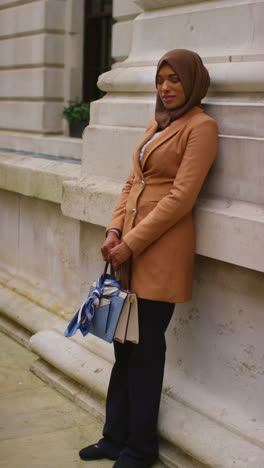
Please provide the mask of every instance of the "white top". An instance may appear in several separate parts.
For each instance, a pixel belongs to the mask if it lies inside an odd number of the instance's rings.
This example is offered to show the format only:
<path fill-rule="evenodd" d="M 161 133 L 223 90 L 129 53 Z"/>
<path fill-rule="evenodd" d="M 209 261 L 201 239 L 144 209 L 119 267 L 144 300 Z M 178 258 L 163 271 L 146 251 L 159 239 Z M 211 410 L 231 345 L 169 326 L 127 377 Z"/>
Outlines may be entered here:
<path fill-rule="evenodd" d="M 154 134 L 142 147 L 139 154 L 139 161 L 141 161 L 143 157 L 146 146 L 158 136 L 161 132 L 162 131 L 159 131 L 155 133 Z"/>

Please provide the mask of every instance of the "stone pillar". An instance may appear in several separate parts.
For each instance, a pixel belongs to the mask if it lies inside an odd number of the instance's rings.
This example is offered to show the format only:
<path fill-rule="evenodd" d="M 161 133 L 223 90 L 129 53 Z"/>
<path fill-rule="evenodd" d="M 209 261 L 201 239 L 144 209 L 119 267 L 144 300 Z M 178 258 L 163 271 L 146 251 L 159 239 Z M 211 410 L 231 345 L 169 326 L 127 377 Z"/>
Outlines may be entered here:
<path fill-rule="evenodd" d="M 176 307 L 173 321 L 168 332 L 168 353 L 163 402 L 161 407 L 160 432 L 174 450 L 166 459 L 172 466 L 189 467 L 190 459 L 179 453 L 179 448 L 206 466 L 251 468 L 263 465 L 264 418 L 262 396 L 264 383 L 262 338 L 264 330 L 263 310 L 264 296 L 263 282 L 264 260 L 263 169 L 263 76 L 264 68 L 262 19 L 264 14 L 264 2 L 243 0 L 239 2 L 231 0 L 215 1 L 139 0 L 135 3 L 143 10 L 132 21 L 132 40 L 128 58 L 99 78 L 99 87 L 107 93 L 104 98 L 93 103 L 91 124 L 84 133 L 83 174 L 88 177 L 92 175 L 120 181 L 124 180 L 130 167 L 133 148 L 153 114 L 155 98 L 154 77 L 156 63 L 162 54 L 173 48 L 185 48 L 197 51 L 202 57 L 211 74 L 210 93 L 204 102 L 207 112 L 218 120 L 220 131 L 220 148 L 218 158 L 205 184 L 196 209 L 197 241 L 197 258 L 193 301 Z M 116 26 L 119 36 L 115 43 L 123 44 L 122 24 Z M 119 52 L 118 59 L 124 57 L 127 52 Z M 116 2 L 117 12 L 121 3 Z"/>
<path fill-rule="evenodd" d="M 12 130 L 21 132 L 46 133 L 54 134 L 62 132 L 62 124 L 61 113 L 64 101 L 80 96 L 81 85 L 80 81 L 82 45 L 81 46 L 83 0 L 42 0 L 27 2 L 6 0 L 1 2 L 0 29 L 0 74 L 1 88 L 0 129 L 5 130 Z"/>

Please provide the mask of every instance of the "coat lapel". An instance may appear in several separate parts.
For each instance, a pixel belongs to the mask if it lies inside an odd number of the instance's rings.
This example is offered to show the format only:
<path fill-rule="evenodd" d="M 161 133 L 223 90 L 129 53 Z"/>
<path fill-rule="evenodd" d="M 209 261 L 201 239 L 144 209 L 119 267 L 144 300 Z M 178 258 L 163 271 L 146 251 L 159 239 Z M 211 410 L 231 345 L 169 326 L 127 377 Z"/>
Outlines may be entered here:
<path fill-rule="evenodd" d="M 145 165 L 149 157 L 154 150 L 159 146 L 178 132 L 184 125 L 191 115 L 203 112 L 202 108 L 195 107 L 182 117 L 174 121 L 156 137 L 153 141 L 149 143 L 145 149 L 143 157 L 140 164 L 138 160 L 138 165 L 143 175 Z M 139 152 L 141 148 L 153 135 L 156 132 L 158 125 L 151 127 L 151 131 L 147 132 L 144 136 L 145 137 L 143 142 L 141 141 L 139 146 L 139 150 L 136 148 L 137 154 L 137 161 L 138 159 Z"/>

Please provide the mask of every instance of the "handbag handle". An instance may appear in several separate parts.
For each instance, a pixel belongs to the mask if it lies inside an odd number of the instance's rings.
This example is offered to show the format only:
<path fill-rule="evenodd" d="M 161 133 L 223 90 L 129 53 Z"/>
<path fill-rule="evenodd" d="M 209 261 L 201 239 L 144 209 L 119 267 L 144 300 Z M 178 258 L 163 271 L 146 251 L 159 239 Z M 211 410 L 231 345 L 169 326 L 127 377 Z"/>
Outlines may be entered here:
<path fill-rule="evenodd" d="M 113 276 L 114 272 L 112 265 L 111 266 L 110 262 L 106 261 L 105 264 L 105 265 L 103 273 L 103 281 L 105 280 L 105 276 L 106 276 L 109 265 L 110 263 L 110 272 Z"/>
<path fill-rule="evenodd" d="M 111 263 L 107 261 L 106 260 L 103 275 L 103 281 L 105 280 L 105 276 L 106 276 L 109 265 L 110 263 L 110 271 L 111 275 L 115 275 L 115 273 Z M 129 290 L 129 281 L 130 273 L 126 271 L 123 277 L 126 282 L 126 289 Z M 122 268 L 122 265 L 120 265 L 120 268 Z M 129 264 L 129 268 L 130 270 L 130 266 Z"/>

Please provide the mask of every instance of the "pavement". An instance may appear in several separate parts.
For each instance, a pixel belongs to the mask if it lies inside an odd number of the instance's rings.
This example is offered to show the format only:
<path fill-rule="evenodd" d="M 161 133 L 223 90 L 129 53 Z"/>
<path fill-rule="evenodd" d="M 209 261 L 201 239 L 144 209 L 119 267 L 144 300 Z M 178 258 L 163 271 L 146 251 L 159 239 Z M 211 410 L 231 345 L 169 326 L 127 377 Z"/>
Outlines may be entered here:
<path fill-rule="evenodd" d="M 30 372 L 31 365 L 39 357 L 9 337 L 0 332 L 0 468 L 75 468 L 79 467 L 94 468 L 111 468 L 114 462 L 107 460 L 84 462 L 79 459 L 78 452 L 81 448 L 98 440 L 101 435 L 102 423 L 91 414 L 82 409 Z M 163 463 L 157 462 L 152 468 L 164 468 Z"/>

